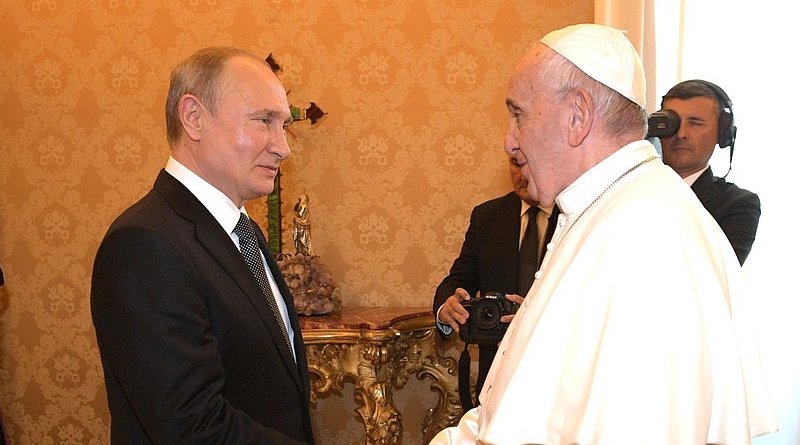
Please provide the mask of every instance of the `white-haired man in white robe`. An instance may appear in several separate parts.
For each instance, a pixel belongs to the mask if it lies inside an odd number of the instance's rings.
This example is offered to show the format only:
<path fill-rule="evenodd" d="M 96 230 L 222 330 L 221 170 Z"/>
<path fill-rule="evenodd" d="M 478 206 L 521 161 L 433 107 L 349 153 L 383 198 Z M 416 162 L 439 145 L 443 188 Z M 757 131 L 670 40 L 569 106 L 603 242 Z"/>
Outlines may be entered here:
<path fill-rule="evenodd" d="M 683 180 L 661 161 L 654 147 L 646 140 L 645 81 L 641 60 L 622 31 L 600 25 L 581 24 L 548 33 L 525 55 L 511 76 L 506 101 L 511 118 L 504 148 L 521 162 L 531 196 L 544 206 L 558 205 L 562 212 L 537 278 L 503 338 L 480 396 L 481 405 L 464 415 L 458 425 L 439 432 L 431 444 L 528 444 L 635 445 L 749 444 L 752 437 L 776 430 L 748 312 L 739 262 L 726 237 Z"/>

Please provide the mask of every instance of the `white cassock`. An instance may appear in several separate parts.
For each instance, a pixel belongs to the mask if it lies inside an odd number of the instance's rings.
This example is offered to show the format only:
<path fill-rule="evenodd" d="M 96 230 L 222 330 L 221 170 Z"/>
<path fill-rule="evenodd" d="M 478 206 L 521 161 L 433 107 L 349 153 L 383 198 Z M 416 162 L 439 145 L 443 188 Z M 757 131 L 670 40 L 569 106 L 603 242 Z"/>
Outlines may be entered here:
<path fill-rule="evenodd" d="M 482 405 L 464 415 L 458 425 L 439 432 L 431 444 L 521 444 L 636 445 L 749 444 L 752 437 L 776 430 L 747 306 L 740 265 L 726 237 L 683 180 L 660 160 L 648 141 L 638 141 L 624 147 L 577 179 L 556 198 L 562 214 L 538 277 L 502 341 L 480 397 Z"/>

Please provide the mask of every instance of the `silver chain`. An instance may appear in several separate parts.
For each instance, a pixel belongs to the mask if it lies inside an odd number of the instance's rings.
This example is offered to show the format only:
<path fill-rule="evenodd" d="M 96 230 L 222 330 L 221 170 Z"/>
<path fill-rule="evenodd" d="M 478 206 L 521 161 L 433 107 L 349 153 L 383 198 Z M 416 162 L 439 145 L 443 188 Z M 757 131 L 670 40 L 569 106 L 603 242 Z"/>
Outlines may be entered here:
<path fill-rule="evenodd" d="M 632 172 L 643 165 L 659 157 L 657 156 L 653 156 L 640 162 L 633 166 L 623 173 L 606 187 L 577 217 L 567 230 L 564 236 L 568 233 L 575 224 L 581 219 L 583 215 L 599 201 L 608 191 L 625 177 Z"/>

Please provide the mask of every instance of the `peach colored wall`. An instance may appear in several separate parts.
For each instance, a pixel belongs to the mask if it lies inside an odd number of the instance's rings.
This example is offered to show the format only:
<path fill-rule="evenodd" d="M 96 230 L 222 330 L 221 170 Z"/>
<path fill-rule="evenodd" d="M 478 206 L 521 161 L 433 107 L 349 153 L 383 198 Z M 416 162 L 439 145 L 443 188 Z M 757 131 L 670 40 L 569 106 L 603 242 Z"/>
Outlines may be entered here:
<path fill-rule="evenodd" d="M 304 190 L 310 197 L 313 247 L 339 282 L 345 305 L 426 305 L 460 247 L 472 206 L 510 190 L 501 143 L 507 122 L 503 103 L 507 72 L 531 43 L 551 28 L 593 20 L 593 0 L 444 1 L 220 0 L 159 1 L 151 0 L 12 0 L 0 2 L 0 262 L 7 283 L 0 290 L 0 404 L 10 438 L 17 444 L 74 443 L 107 443 L 109 420 L 89 309 L 89 285 L 94 252 L 108 224 L 118 212 L 145 193 L 169 155 L 164 136 L 163 102 L 171 66 L 203 45 L 235 45 L 265 56 L 271 52 L 284 69 L 280 76 L 289 90 L 290 102 L 302 106 L 314 100 L 329 114 L 313 126 L 303 121 L 293 126 L 292 155 L 283 168 L 284 215 Z M 263 201 L 247 205 L 263 225 L 265 209 Z M 327 429 L 321 441 L 352 437 Z M 345 415 L 345 429 L 360 427 L 352 415 Z M 291 226 L 283 223 L 284 240 L 291 238 Z"/>

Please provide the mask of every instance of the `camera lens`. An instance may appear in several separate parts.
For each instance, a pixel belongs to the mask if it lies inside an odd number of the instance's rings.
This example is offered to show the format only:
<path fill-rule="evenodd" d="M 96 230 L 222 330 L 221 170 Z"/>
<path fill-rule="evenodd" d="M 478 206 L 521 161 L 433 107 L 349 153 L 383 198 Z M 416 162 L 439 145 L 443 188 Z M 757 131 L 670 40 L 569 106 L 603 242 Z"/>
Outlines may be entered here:
<path fill-rule="evenodd" d="M 501 313 L 501 308 L 497 301 L 491 300 L 483 300 L 476 302 L 471 314 L 472 320 L 476 327 L 486 330 L 494 328 L 500 323 Z"/>

